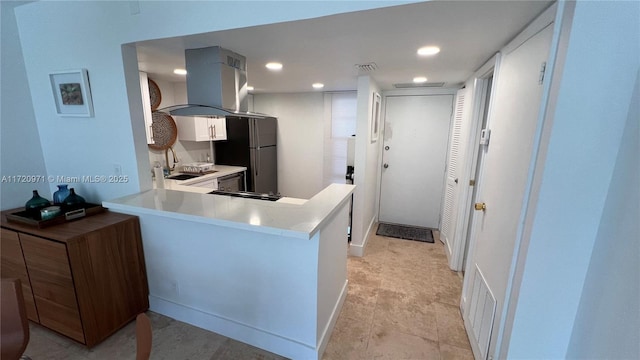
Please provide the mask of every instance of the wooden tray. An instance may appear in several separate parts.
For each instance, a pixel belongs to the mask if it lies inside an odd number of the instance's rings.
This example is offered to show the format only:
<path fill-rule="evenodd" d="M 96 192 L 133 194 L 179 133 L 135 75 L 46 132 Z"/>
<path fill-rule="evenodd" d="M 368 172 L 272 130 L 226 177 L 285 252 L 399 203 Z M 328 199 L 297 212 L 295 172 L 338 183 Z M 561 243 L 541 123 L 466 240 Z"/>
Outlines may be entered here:
<path fill-rule="evenodd" d="M 85 203 L 82 207 L 69 209 L 62 208 L 61 214 L 50 219 L 44 220 L 37 219 L 26 211 L 22 211 L 6 214 L 6 217 L 9 222 L 14 222 L 28 225 L 40 228 L 44 228 L 49 226 L 61 224 L 77 219 L 82 218 L 100 213 L 106 209 L 98 204 Z"/>

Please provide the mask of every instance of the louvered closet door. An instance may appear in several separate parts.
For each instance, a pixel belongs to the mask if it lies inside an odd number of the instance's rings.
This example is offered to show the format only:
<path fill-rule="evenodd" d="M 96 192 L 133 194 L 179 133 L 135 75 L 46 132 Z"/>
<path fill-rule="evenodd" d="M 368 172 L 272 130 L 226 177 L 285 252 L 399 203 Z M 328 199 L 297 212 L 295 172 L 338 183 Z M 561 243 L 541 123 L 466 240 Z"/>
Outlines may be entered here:
<path fill-rule="evenodd" d="M 445 187 L 445 194 L 443 202 L 441 232 L 440 239 L 444 242 L 447 247 L 447 253 L 452 254 L 456 220 L 455 216 L 459 189 L 459 168 L 458 164 L 460 145 L 460 139 L 463 120 L 463 114 L 465 95 L 465 89 L 462 89 L 457 92 L 454 118 L 449 151 Z"/>

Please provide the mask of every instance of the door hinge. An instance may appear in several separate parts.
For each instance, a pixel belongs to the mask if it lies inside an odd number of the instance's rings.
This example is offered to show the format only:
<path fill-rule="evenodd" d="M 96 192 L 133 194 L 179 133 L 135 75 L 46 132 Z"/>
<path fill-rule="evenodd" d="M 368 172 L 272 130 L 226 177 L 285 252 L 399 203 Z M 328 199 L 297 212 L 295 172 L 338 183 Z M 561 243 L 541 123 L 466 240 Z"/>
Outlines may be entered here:
<path fill-rule="evenodd" d="M 542 85 L 545 76 L 546 66 L 546 62 L 543 62 L 541 65 L 539 77 L 539 85 Z"/>

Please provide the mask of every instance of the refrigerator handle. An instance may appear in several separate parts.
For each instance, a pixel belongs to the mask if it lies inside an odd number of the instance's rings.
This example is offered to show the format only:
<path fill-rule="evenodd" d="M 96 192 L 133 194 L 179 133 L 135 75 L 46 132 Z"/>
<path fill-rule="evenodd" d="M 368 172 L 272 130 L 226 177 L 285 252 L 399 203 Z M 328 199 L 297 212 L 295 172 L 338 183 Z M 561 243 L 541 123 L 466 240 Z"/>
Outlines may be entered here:
<path fill-rule="evenodd" d="M 256 148 L 260 148 L 259 135 L 259 128 L 258 121 L 255 119 L 251 119 L 252 124 L 253 122 L 255 144 Z"/>
<path fill-rule="evenodd" d="M 256 150 L 256 154 L 255 159 L 256 157 L 255 175 L 257 178 L 259 170 L 260 166 L 260 159 L 261 155 L 260 152 L 260 148 L 257 148 Z"/>
<path fill-rule="evenodd" d="M 249 125 L 249 147 L 254 149 L 258 149 L 258 145 L 256 137 L 256 125 L 253 121 L 253 119 L 248 119 Z"/>
<path fill-rule="evenodd" d="M 248 169 L 254 173 L 253 175 L 254 175 L 253 183 L 255 183 L 255 176 L 257 175 L 256 166 L 258 153 L 257 155 L 257 149 L 254 149 L 253 151 L 254 157 L 253 155 L 250 159 L 250 165 L 251 169 Z"/>

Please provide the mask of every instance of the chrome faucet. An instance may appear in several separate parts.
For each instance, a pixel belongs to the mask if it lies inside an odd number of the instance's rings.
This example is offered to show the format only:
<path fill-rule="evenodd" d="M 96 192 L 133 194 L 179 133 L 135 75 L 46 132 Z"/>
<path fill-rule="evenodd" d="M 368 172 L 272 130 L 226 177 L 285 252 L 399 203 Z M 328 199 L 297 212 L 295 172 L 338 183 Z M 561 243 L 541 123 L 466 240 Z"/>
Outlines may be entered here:
<path fill-rule="evenodd" d="M 171 146 L 166 149 L 165 150 L 165 155 L 166 167 L 168 171 L 168 175 L 172 174 L 171 173 L 175 168 L 177 162 L 179 162 L 179 160 L 177 157 L 175 152 Z M 168 154 L 169 150 L 171 150 L 173 157 L 173 164 L 170 168 L 169 163 L 169 158 Z"/>

